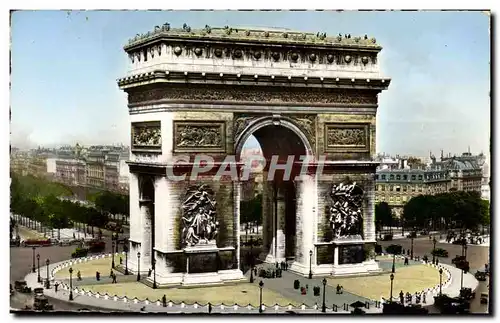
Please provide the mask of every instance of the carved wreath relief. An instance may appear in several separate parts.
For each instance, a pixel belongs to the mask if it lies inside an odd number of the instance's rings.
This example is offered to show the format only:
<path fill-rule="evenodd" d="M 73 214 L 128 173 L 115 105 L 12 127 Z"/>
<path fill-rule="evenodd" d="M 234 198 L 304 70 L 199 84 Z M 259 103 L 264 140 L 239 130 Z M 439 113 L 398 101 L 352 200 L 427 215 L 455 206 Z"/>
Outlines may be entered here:
<path fill-rule="evenodd" d="M 183 246 L 194 246 L 200 244 L 215 244 L 215 240 L 217 236 L 219 223 L 216 219 L 216 203 L 213 190 L 208 185 L 204 184 L 203 185 L 190 187 L 187 192 L 182 207 L 183 211 L 182 224 L 183 225 L 181 239 Z"/>
<path fill-rule="evenodd" d="M 155 148 L 161 148 L 161 127 L 159 122 L 153 122 L 149 123 L 132 123 L 132 146 L 135 148 L 146 148 L 150 147 Z"/>
<path fill-rule="evenodd" d="M 342 183 L 333 185 L 330 194 L 333 203 L 330 209 L 330 224 L 332 228 L 334 238 L 338 239 L 338 238 L 362 234 L 362 224 L 363 220 L 362 215 L 363 189 L 355 183 L 347 184 Z"/>

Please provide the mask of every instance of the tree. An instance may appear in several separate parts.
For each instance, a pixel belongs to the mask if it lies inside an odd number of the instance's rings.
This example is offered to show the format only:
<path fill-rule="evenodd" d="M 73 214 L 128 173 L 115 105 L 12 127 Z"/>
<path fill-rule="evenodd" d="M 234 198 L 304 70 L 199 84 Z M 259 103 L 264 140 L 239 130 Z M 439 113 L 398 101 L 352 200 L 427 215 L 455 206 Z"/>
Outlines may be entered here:
<path fill-rule="evenodd" d="M 393 221 L 393 216 L 392 211 L 390 207 L 387 202 L 381 202 L 375 205 L 375 219 L 376 231 L 380 231 L 383 226 L 388 226 L 392 227 Z"/>

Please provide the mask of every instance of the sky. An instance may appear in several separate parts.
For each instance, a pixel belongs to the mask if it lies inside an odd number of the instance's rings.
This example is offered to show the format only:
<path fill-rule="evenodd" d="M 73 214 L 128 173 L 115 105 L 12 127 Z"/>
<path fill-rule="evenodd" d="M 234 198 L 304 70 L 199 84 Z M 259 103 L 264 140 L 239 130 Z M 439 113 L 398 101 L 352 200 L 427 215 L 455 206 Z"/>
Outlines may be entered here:
<path fill-rule="evenodd" d="M 310 11 L 306 12 L 166 11 L 17 11 L 11 15 L 11 142 L 13 146 L 21 148 L 67 144 L 105 144 L 130 142 L 126 94 L 118 88 L 116 80 L 127 73 L 127 56 L 123 49 L 128 40 L 137 34 L 153 30 L 154 26 L 168 22 L 174 27 L 179 27 L 186 23 L 193 28 L 224 26 L 280 27 L 311 32 L 325 32 L 329 35 L 346 34 L 375 37 L 384 48 L 378 56 L 383 74 L 392 79 L 389 89 L 380 94 L 377 116 L 377 152 L 428 156 L 431 150 L 437 157 L 442 149 L 453 154 L 465 152 L 470 145 L 472 153 L 489 152 L 490 126 L 490 17 L 482 12 L 354 12 Z M 246 145 L 252 147 L 258 145 L 252 138 Z"/>

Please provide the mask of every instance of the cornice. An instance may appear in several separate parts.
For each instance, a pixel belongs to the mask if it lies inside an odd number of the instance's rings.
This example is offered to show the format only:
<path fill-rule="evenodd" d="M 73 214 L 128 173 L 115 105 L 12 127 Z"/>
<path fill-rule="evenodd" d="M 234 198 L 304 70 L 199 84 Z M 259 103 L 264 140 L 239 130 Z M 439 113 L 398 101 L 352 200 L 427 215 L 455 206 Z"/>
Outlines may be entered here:
<path fill-rule="evenodd" d="M 376 90 L 381 91 L 387 89 L 391 81 L 389 78 L 362 78 L 332 77 L 284 76 L 247 74 L 191 72 L 167 71 L 157 70 L 152 72 L 142 73 L 118 79 L 117 82 L 120 88 L 126 91 L 132 88 L 159 83 L 192 84 L 229 85 L 276 87 L 296 87 L 354 89 Z"/>

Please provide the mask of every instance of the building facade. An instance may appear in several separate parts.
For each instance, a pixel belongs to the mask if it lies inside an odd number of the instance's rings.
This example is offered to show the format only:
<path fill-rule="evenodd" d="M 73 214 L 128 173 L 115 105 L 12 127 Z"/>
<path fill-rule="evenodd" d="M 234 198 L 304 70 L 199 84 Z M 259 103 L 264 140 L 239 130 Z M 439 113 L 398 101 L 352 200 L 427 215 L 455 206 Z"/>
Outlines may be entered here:
<path fill-rule="evenodd" d="M 412 198 L 419 195 L 431 195 L 448 192 L 450 185 L 450 180 L 446 170 L 432 170 L 410 169 L 380 169 L 375 176 L 376 182 L 376 190 L 375 199 L 376 203 L 385 202 L 389 204 L 395 216 L 399 218 L 402 213 L 404 205 Z"/>

